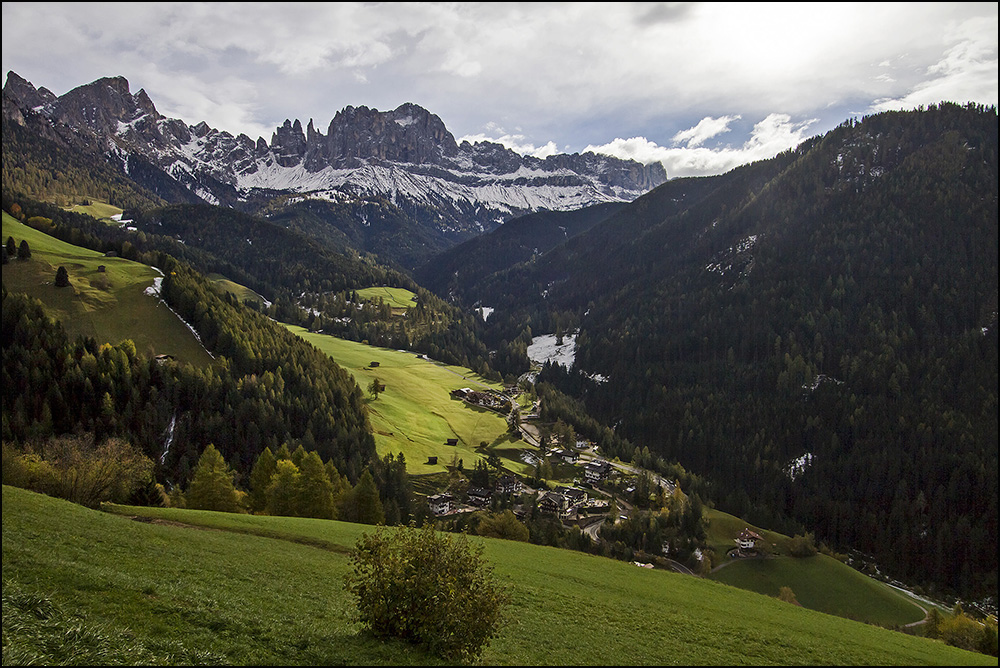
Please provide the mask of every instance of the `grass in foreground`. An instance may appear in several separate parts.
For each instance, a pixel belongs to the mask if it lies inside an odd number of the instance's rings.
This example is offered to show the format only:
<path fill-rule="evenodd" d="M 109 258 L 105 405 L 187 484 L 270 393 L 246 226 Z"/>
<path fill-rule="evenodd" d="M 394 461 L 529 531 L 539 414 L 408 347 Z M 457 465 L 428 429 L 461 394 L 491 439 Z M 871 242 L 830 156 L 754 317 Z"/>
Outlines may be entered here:
<path fill-rule="evenodd" d="M 441 662 L 401 642 L 378 642 L 360 633 L 342 577 L 349 569 L 347 555 L 360 535 L 375 528 L 321 520 L 243 516 L 181 510 L 113 507 L 114 512 L 156 520 L 140 522 L 5 486 L 3 492 L 4 656 L 57 664 L 90 657 L 103 647 L 116 651 L 107 662 L 311 665 L 435 665 Z M 941 643 L 821 614 L 720 584 L 569 551 L 506 541 L 469 537 L 480 542 L 512 597 L 503 630 L 481 658 L 484 664 L 507 665 L 828 664 L 995 665 L 996 659 L 948 647 Z M 39 618 L 56 609 L 59 627 Z M 214 530 L 189 529 L 177 522 L 200 525 Z"/>
<path fill-rule="evenodd" d="M 3 242 L 11 235 L 19 245 L 22 239 L 27 240 L 32 253 L 29 260 L 12 259 L 3 269 L 3 281 L 9 292 L 22 292 L 42 301 L 49 316 L 60 321 L 72 339 L 79 335 L 94 337 L 99 343 L 108 342 L 116 344 L 126 338 L 133 340 L 138 351 L 146 355 L 169 354 L 181 361 L 203 366 L 211 365 L 212 359 L 186 326 L 158 298 L 144 293 L 161 274 L 152 267 L 118 257 L 106 257 L 101 253 L 66 243 L 23 224 L 4 212 L 2 218 Z M 65 266 L 69 274 L 70 287 L 55 288 L 54 281 L 58 266 Z"/>

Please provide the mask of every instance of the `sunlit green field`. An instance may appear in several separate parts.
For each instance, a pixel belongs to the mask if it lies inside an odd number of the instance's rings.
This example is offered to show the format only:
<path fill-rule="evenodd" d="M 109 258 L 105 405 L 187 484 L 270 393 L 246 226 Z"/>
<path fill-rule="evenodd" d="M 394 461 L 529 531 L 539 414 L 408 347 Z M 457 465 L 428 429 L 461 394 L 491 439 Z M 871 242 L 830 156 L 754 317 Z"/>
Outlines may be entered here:
<path fill-rule="evenodd" d="M 504 417 L 486 409 L 474 408 L 449 395 L 452 390 L 464 387 L 502 389 L 501 385 L 486 380 L 464 368 L 436 363 L 411 352 L 389 350 L 307 331 L 300 327 L 286 325 L 292 331 L 332 357 L 337 363 L 353 374 L 364 393 L 376 377 L 387 388 L 374 399 L 368 398 L 368 408 L 379 454 L 404 452 L 408 472 L 419 475 L 444 471 L 454 458 L 462 459 L 463 466 L 468 469 L 487 454 L 477 450 L 483 442 L 496 445 L 499 456 L 508 458 L 507 467 L 520 472 L 524 465 L 516 458 L 521 449 L 529 447 L 522 441 L 511 442 L 506 438 L 507 424 Z M 458 438 L 457 446 L 446 446 L 447 439 Z M 430 456 L 437 457 L 437 464 L 427 464 Z M 379 362 L 377 367 L 370 366 L 372 362 Z"/>
<path fill-rule="evenodd" d="M 4 212 L 2 226 L 3 242 L 11 235 L 18 246 L 22 239 L 27 240 L 32 254 L 27 261 L 13 259 L 3 268 L 3 282 L 9 292 L 23 292 L 43 302 L 50 317 L 60 320 L 71 337 L 79 335 L 94 337 L 99 343 L 108 342 L 115 344 L 126 338 L 133 340 L 138 351 L 148 355 L 169 354 L 182 361 L 202 366 L 212 364 L 212 359 L 186 326 L 156 297 L 144 293 L 161 274 L 152 267 L 118 257 L 106 257 L 100 253 L 66 243 L 26 226 Z M 59 266 L 65 266 L 69 275 L 70 287 L 55 288 L 55 275 Z"/>
<path fill-rule="evenodd" d="M 365 300 L 377 301 L 379 298 L 387 305 L 394 309 L 408 309 L 413 307 L 417 304 L 414 300 L 415 294 L 409 290 L 401 288 L 381 286 L 361 289 L 356 291 L 359 297 Z"/>
<path fill-rule="evenodd" d="M 79 213 L 84 213 L 100 220 L 106 220 L 111 222 L 112 216 L 119 215 L 123 213 L 122 209 L 103 202 L 91 199 L 89 205 L 78 204 L 67 208 L 67 210 Z"/>
<path fill-rule="evenodd" d="M 378 641 L 364 634 L 353 619 L 353 602 L 342 586 L 350 551 L 360 535 L 375 527 L 322 520 L 223 514 L 172 509 L 112 507 L 115 516 L 6 486 L 3 490 L 4 664 L 73 664 L 376 665 L 442 665 L 419 649 L 398 641 Z M 511 597 L 502 631 L 481 657 L 485 665 L 963 665 L 996 665 L 995 658 L 959 650 L 940 643 L 816 612 L 714 582 L 571 551 L 501 540 L 472 537 L 468 540 L 484 546 L 484 553 Z M 186 523 L 216 530 L 195 530 Z M 147 522 L 128 519 L 141 514 Z"/>
<path fill-rule="evenodd" d="M 711 509 L 706 509 L 709 521 L 708 542 L 724 564 L 709 576 L 713 580 L 776 598 L 782 586 L 791 588 L 800 604 L 810 609 L 886 626 L 901 626 L 924 619 L 925 612 L 913 600 L 896 590 L 872 579 L 831 557 L 821 554 L 806 558 L 788 557 L 789 537 L 754 527 L 736 517 Z M 735 546 L 735 537 L 747 526 L 770 543 L 773 559 L 724 559 L 725 552 Z"/>

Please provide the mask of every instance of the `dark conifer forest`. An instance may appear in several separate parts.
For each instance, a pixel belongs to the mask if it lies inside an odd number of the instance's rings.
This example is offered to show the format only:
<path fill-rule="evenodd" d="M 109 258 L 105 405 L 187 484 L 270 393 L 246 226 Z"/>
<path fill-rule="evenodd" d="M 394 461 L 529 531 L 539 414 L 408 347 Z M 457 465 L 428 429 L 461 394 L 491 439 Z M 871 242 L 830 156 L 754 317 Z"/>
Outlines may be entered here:
<path fill-rule="evenodd" d="M 535 335 L 579 326 L 574 372 L 549 369 L 548 380 L 584 399 L 587 408 L 625 438 L 708 479 L 718 507 L 760 524 L 798 533 L 804 527 L 832 545 L 859 550 L 895 576 L 951 591 L 995 593 L 997 553 L 997 116 L 994 108 L 945 104 L 914 112 L 891 112 L 847 123 L 784 154 L 716 177 L 672 180 L 544 255 L 463 286 L 466 301 L 492 306 L 491 330 L 512 338 L 527 325 Z"/>

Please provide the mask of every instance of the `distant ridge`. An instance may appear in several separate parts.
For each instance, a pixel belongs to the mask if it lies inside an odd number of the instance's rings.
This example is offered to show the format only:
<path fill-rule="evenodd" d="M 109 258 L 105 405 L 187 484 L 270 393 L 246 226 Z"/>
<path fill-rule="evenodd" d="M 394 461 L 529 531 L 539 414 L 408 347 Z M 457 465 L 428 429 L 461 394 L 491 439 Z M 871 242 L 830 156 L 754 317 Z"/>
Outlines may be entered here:
<path fill-rule="evenodd" d="M 133 95 L 125 77 L 102 78 L 57 97 L 45 88 L 39 88 L 10 71 L 3 92 L 3 121 L 32 127 L 81 150 L 99 154 L 152 190 L 159 181 L 179 184 L 199 201 L 247 210 L 283 195 L 285 204 L 307 197 L 341 203 L 380 197 L 403 209 L 421 209 L 424 223 L 456 238 L 491 229 L 511 217 L 540 210 L 571 210 L 597 203 L 630 201 L 666 180 L 667 174 L 660 163 L 649 165 L 593 153 L 552 155 L 543 159 L 520 155 L 494 142 L 458 143 L 439 117 L 416 104 L 406 103 L 391 111 L 349 106 L 335 114 L 324 134 L 310 122 L 286 120 L 267 141 L 213 129 L 203 122 L 192 124 L 162 116 L 143 89 Z M 137 158 L 151 166 L 157 174 L 132 169 Z M 167 202 L 180 202 L 176 195 L 167 195 Z"/>

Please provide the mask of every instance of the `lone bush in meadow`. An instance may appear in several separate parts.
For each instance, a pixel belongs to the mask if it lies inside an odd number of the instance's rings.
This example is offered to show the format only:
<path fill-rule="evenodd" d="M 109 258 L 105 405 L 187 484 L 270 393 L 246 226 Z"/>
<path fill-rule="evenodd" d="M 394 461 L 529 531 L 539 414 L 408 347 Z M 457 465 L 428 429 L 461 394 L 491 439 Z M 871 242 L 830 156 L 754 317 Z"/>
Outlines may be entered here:
<path fill-rule="evenodd" d="M 447 660 L 471 661 L 479 657 L 490 641 L 500 630 L 503 609 L 509 598 L 492 575 L 492 566 L 482 557 L 482 547 L 472 547 L 465 536 L 457 537 L 437 533 L 429 525 L 422 528 L 384 529 L 373 535 L 363 534 L 351 555 L 352 571 L 345 577 L 346 589 L 356 597 L 360 620 L 365 627 L 377 637 L 393 637 L 424 646 L 430 652 Z"/>

